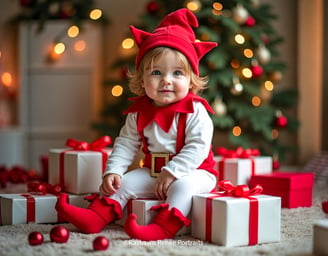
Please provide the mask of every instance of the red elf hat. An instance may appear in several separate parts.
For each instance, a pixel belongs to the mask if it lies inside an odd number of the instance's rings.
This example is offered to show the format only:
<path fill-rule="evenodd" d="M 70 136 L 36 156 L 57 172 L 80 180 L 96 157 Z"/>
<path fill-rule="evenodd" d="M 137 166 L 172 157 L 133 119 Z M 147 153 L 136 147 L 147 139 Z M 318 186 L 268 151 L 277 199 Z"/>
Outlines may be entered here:
<path fill-rule="evenodd" d="M 167 15 L 153 32 L 151 33 L 138 29 L 133 26 L 129 26 L 139 49 L 136 59 L 136 69 L 138 69 L 141 60 L 147 51 L 153 48 L 163 46 L 173 48 L 184 54 L 189 61 L 195 74 L 199 75 L 199 71 L 198 67 L 199 61 L 203 56 L 213 48 L 217 46 L 217 43 L 213 42 L 196 42 L 195 34 L 192 27 L 198 27 L 198 21 L 195 15 L 189 10 L 184 8 L 173 12 Z"/>

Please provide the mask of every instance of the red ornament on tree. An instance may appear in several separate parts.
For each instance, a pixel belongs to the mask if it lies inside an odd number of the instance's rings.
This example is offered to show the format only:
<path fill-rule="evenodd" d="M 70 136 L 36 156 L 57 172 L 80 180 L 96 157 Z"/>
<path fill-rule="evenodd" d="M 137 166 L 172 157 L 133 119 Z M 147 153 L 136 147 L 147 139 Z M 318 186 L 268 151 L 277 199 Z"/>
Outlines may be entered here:
<path fill-rule="evenodd" d="M 255 19 L 253 17 L 249 16 L 246 21 L 245 24 L 246 26 L 253 27 L 256 23 Z"/>
<path fill-rule="evenodd" d="M 106 237 L 102 236 L 100 236 L 96 237 L 93 241 L 93 246 L 94 250 L 98 251 L 102 250 L 106 250 L 109 246 L 109 241 Z"/>
<path fill-rule="evenodd" d="M 281 115 L 282 116 L 278 116 L 276 119 L 276 126 L 279 128 L 283 128 L 287 126 L 288 122 L 288 120 L 285 116 Z"/>
<path fill-rule="evenodd" d="M 53 227 L 50 232 L 50 238 L 52 242 L 61 243 L 66 243 L 68 241 L 69 237 L 69 232 L 67 228 L 63 226 L 58 225 L 58 226 Z"/>
<path fill-rule="evenodd" d="M 280 162 L 278 160 L 274 160 L 272 164 L 273 171 L 274 170 L 278 170 L 280 167 Z"/>
<path fill-rule="evenodd" d="M 159 9 L 159 4 L 157 2 L 153 1 L 152 1 L 148 3 L 147 6 L 147 10 L 149 14 L 153 14 L 157 13 L 157 12 Z"/>
<path fill-rule="evenodd" d="M 28 239 L 29 244 L 33 246 L 42 244 L 43 242 L 43 236 L 40 232 L 34 231 L 29 234 Z"/>
<path fill-rule="evenodd" d="M 263 68 L 259 65 L 255 65 L 251 67 L 252 75 L 254 78 L 260 77 L 263 73 Z"/>

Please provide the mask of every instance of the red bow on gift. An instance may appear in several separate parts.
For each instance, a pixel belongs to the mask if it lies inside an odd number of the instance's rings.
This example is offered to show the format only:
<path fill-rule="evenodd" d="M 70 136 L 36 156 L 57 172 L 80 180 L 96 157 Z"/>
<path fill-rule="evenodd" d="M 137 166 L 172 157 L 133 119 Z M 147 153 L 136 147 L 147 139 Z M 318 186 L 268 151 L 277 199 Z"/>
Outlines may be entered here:
<path fill-rule="evenodd" d="M 257 185 L 252 188 L 250 188 L 246 185 L 240 185 L 234 186 L 231 181 L 227 180 L 221 180 L 223 181 L 219 181 L 218 186 L 219 190 L 224 192 L 221 194 L 225 196 L 243 197 L 247 197 L 249 196 L 261 194 L 263 190 L 263 188 L 261 185 Z"/>
<path fill-rule="evenodd" d="M 216 151 L 217 154 L 222 156 L 226 158 L 249 158 L 252 156 L 259 156 L 260 154 L 259 150 L 257 149 L 249 149 L 251 148 L 243 149 L 242 147 L 238 147 L 234 150 L 229 150 L 223 147 L 218 147 Z"/>
<path fill-rule="evenodd" d="M 53 185 L 49 184 L 45 182 L 29 182 L 28 185 L 28 192 L 36 194 L 46 195 L 47 193 L 57 195 L 61 193 L 62 192 L 62 188 L 59 184 Z"/>
<path fill-rule="evenodd" d="M 111 140 L 110 136 L 104 136 L 90 143 L 84 141 L 80 141 L 73 139 L 69 138 L 66 142 L 66 146 L 73 148 L 74 150 L 89 151 L 87 150 L 94 151 L 99 151 L 101 150 L 108 145 L 111 144 L 112 140 Z"/>

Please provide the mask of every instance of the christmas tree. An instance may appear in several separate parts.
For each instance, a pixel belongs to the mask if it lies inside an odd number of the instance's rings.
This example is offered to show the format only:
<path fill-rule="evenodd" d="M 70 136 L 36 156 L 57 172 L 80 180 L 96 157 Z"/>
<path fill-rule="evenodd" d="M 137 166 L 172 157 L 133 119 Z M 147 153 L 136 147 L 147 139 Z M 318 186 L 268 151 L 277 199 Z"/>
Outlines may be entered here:
<path fill-rule="evenodd" d="M 183 7 L 192 10 L 197 17 L 200 25 L 195 31 L 199 40 L 218 42 L 219 46 L 204 57 L 200 64 L 200 73 L 209 77 L 208 89 L 202 93 L 202 97 L 206 98 L 216 112 L 212 117 L 217 132 L 226 133 L 229 138 L 229 145 L 220 145 L 229 147 L 258 148 L 264 155 L 272 155 L 277 166 L 284 159 L 287 152 L 295 149 L 291 146 L 280 143 L 281 133 L 296 132 L 298 121 L 287 111 L 295 105 L 297 98 L 297 92 L 290 89 L 277 89 L 286 66 L 279 58 L 279 53 L 276 48 L 283 41 L 271 24 L 277 17 L 272 14 L 271 5 L 261 4 L 259 0 L 188 0 L 158 0 L 149 2 L 145 7 L 145 13 L 140 18 L 140 23 L 134 25 L 139 28 L 151 32 L 166 14 Z M 103 113 L 104 119 L 103 123 L 94 124 L 94 127 L 105 133 L 115 137 L 124 121 L 122 111 L 126 108 L 128 103 L 127 98 L 132 96 L 128 91 L 126 70 L 134 70 L 135 51 L 130 49 L 137 49 L 130 34 L 122 42 L 123 47 L 132 52 L 128 57 L 120 58 L 112 66 L 121 73 L 120 79 L 116 81 L 106 81 L 105 85 L 112 89 L 112 95 L 105 107 Z"/>

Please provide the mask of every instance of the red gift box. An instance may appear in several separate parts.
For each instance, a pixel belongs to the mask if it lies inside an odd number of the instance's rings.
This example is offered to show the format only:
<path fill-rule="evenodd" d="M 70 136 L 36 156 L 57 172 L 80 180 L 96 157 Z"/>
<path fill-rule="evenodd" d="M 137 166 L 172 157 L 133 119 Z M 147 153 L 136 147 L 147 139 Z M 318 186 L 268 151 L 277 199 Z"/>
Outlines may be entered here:
<path fill-rule="evenodd" d="M 274 172 L 270 174 L 256 175 L 252 176 L 250 181 L 250 185 L 259 184 L 263 187 L 263 193 L 274 196 L 278 196 L 282 198 L 282 208 L 312 207 L 312 193 L 314 181 L 314 173 L 284 172 Z"/>

